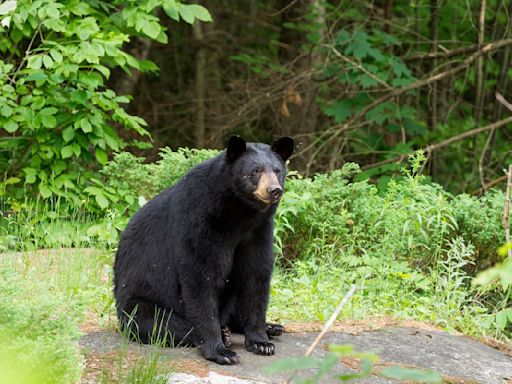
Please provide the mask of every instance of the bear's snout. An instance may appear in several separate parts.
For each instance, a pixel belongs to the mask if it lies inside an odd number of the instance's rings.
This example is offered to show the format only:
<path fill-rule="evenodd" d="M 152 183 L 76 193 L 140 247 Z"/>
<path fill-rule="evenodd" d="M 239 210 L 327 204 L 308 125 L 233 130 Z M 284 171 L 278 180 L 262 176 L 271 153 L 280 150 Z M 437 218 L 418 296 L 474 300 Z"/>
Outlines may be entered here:
<path fill-rule="evenodd" d="M 282 191 L 283 192 L 281 187 L 269 187 L 267 190 L 274 200 L 275 201 L 279 199 L 282 195 Z"/>
<path fill-rule="evenodd" d="M 254 192 L 255 197 L 259 200 L 267 204 L 272 204 L 278 201 L 282 195 L 283 191 L 278 179 L 274 172 L 264 172 L 260 176 L 256 190 Z"/>

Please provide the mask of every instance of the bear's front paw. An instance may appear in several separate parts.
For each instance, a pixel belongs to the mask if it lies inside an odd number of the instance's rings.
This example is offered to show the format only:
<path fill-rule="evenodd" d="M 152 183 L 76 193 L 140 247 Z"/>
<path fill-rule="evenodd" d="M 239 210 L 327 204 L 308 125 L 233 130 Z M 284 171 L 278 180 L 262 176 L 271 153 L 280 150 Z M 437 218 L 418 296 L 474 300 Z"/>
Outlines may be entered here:
<path fill-rule="evenodd" d="M 250 352 L 252 352 L 256 354 L 270 356 L 270 355 L 274 355 L 275 351 L 275 348 L 273 344 L 269 342 L 246 342 L 246 350 Z"/>
<path fill-rule="evenodd" d="M 236 353 L 228 349 L 223 346 L 219 346 L 215 348 L 209 348 L 205 346 L 202 349 L 202 353 L 207 360 L 210 360 L 222 365 L 232 365 L 237 364 L 241 361 Z"/>
<path fill-rule="evenodd" d="M 285 329 L 284 326 L 283 326 L 279 324 L 267 323 L 267 327 L 266 332 L 269 338 L 281 336 Z"/>

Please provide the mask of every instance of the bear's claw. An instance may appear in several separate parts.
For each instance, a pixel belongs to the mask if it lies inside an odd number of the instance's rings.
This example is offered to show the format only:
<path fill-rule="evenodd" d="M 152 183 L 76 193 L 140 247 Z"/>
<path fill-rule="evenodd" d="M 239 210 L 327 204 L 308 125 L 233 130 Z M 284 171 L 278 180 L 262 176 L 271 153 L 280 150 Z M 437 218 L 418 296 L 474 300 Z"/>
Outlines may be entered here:
<path fill-rule="evenodd" d="M 231 331 L 229 327 L 227 326 L 221 326 L 221 335 L 224 346 L 227 348 L 230 346 L 231 346 Z"/>
<path fill-rule="evenodd" d="M 252 352 L 256 354 L 270 356 L 270 355 L 274 355 L 275 351 L 275 348 L 273 344 L 268 342 L 254 342 L 247 345 L 246 346 L 247 351 Z"/>
<path fill-rule="evenodd" d="M 266 332 L 269 338 L 281 336 L 285 329 L 284 326 L 283 326 L 279 324 L 267 323 L 267 328 Z"/>
<path fill-rule="evenodd" d="M 213 353 L 209 354 L 205 354 L 205 358 L 215 362 L 222 365 L 232 365 L 240 363 L 240 359 L 236 353 L 225 348 L 221 347 L 216 349 Z"/>

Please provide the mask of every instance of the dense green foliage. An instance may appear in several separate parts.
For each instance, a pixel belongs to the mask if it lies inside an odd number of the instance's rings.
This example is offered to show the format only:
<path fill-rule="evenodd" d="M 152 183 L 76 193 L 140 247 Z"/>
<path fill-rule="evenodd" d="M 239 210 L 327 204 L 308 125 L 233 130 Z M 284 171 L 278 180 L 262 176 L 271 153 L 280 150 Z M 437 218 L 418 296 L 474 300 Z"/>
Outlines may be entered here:
<path fill-rule="evenodd" d="M 129 97 L 119 95 L 107 84 L 112 71 L 117 69 L 155 72 L 158 68 L 149 60 L 140 60 L 126 52 L 126 43 L 136 37 L 153 39 L 161 43 L 167 43 L 166 28 L 156 15 L 160 7 L 175 21 L 181 18 L 190 23 L 196 19 L 211 20 L 207 9 L 198 5 L 185 5 L 173 0 L 159 1 L 150 0 L 133 1 L 22 0 L 17 2 L 10 1 L 11 7 L 3 6 L 0 10 L 0 51 L 2 55 L 0 62 L 0 126 L 3 131 L 0 137 L 0 171 L 9 178 L 3 180 L 1 193 L 5 194 L 5 187 L 9 187 L 9 198 L 26 196 L 27 192 L 37 193 L 44 198 L 57 197 L 70 200 L 77 206 L 86 194 L 94 194 L 95 182 L 94 164 L 106 164 L 110 151 L 118 151 L 127 144 L 118 134 L 121 128 L 133 131 L 139 135 L 147 135 L 146 124 L 142 118 L 128 114 L 121 105 L 129 102 Z M 99 207 L 105 207 L 106 202 L 103 195 L 95 194 Z"/>
<path fill-rule="evenodd" d="M 473 275 L 499 260 L 496 244 L 505 243 L 501 221 L 504 197 L 501 191 L 491 191 L 481 198 L 467 195 L 452 196 L 439 185 L 428 183 L 425 178 L 417 174 L 424 161 L 422 153 L 410 158 L 411 168 L 403 170 L 403 177 L 391 180 L 386 192 L 379 192 L 378 188 L 367 181 L 354 181 L 360 171 L 356 164 L 347 164 L 341 169 L 328 174 L 318 174 L 312 178 L 303 178 L 294 172 L 290 173 L 285 197 L 276 217 L 276 249 L 279 255 L 279 262 L 284 268 L 276 277 L 274 301 L 281 317 L 324 319 L 336 303 L 336 291 L 352 283 L 372 287 L 357 297 L 353 316 L 362 317 L 370 312 L 376 315 L 402 311 L 403 315 L 433 321 L 448 327 L 477 329 L 494 328 L 492 316 L 484 322 L 483 317 L 478 322 L 465 321 L 461 313 L 492 313 L 506 307 L 512 298 L 499 290 L 485 299 L 487 307 L 476 300 L 480 293 L 472 290 L 470 283 Z M 144 163 L 142 159 L 128 153 L 120 154 L 102 170 L 107 187 L 130 198 L 135 203 L 123 205 L 131 212 L 147 199 L 174 182 L 190 167 L 215 154 L 213 151 L 181 149 L 175 152 L 165 149 L 157 163 Z M 295 305 L 307 301 L 312 294 L 318 297 L 313 305 Z M 287 288 L 290 279 L 295 281 L 295 288 L 291 290 Z M 439 301 L 431 301 L 432 295 L 437 296 Z"/>
<path fill-rule="evenodd" d="M 283 318 L 324 319 L 334 307 L 339 289 L 355 283 L 364 288 L 354 300 L 351 316 L 363 318 L 368 315 L 397 314 L 475 333 L 507 328 L 506 322 L 497 324 L 495 316 L 511 302 L 510 291 L 493 288 L 484 293 L 471 287 L 471 281 L 477 272 L 487 268 L 500 259 L 495 245 L 504 243 L 504 233 L 500 225 L 504 195 L 499 191 L 491 191 L 482 197 L 463 195 L 453 196 L 418 174 L 424 161 L 423 154 L 419 153 L 410 158 L 411 168 L 403 170 L 403 177 L 391 180 L 386 191 L 381 192 L 366 180 L 355 181 L 360 171 L 356 164 L 347 164 L 341 169 L 328 174 L 319 174 L 311 178 L 304 178 L 290 171 L 286 194 L 276 217 L 276 249 L 281 270 L 276 274 L 272 313 Z M 1 239 L 4 248 L 22 248 L 68 246 L 116 246 L 119 233 L 131 215 L 148 199 L 175 182 L 192 166 L 214 155 L 215 151 L 183 148 L 177 151 L 162 149 L 160 161 L 145 164 L 144 159 L 128 153 L 120 153 L 102 169 L 104 193 L 109 203 L 106 217 L 98 221 L 97 214 L 74 215 L 71 219 L 85 223 L 74 228 L 63 225 L 61 220 L 68 215 L 56 206 L 51 212 L 45 206 L 41 214 L 21 212 L 3 220 L 4 235 Z M 293 290 L 289 288 L 289 281 L 295 281 Z M 318 297 L 312 303 L 310 296 Z"/>
<path fill-rule="evenodd" d="M 472 129 L 508 119 L 511 113 L 494 97 L 497 90 L 509 101 L 512 87 L 510 65 L 511 30 L 509 20 L 511 5 L 499 0 L 474 0 L 449 2 L 417 0 L 411 2 L 383 1 L 290 1 L 272 0 L 242 2 L 233 0 L 206 3 L 215 22 L 198 26 L 199 32 L 182 25 L 173 30 L 173 46 L 151 46 L 148 53 L 163 69 L 158 77 L 146 76 L 133 86 L 135 98 L 129 110 L 144 117 L 156 143 L 177 147 L 221 147 L 230 133 L 236 131 L 255 141 L 269 141 L 272 136 L 293 135 L 300 145 L 292 161 L 293 168 L 308 176 L 320 171 L 332 171 L 348 161 L 361 164 L 365 176 L 381 180 L 381 185 L 399 172 L 409 153 L 467 132 L 468 136 L 428 151 L 425 172 L 450 192 L 471 192 L 503 176 L 502 170 L 512 161 L 509 144 L 512 140 L 511 122 L 478 134 L 470 133 Z M 485 2 L 483 26 L 479 25 L 481 6 Z M 479 55 L 482 45 L 488 48 L 486 55 Z"/>
<path fill-rule="evenodd" d="M 237 131 L 259 140 L 285 134 L 295 135 L 300 146 L 291 164 L 304 175 L 334 169 L 351 160 L 362 165 L 363 176 L 377 181 L 380 188 L 400 172 L 401 163 L 416 148 L 428 148 L 425 172 L 451 192 L 472 191 L 502 177 L 501 171 L 510 161 L 510 124 L 502 124 L 507 109 L 493 98 L 496 91 L 506 96 L 510 87 L 509 52 L 512 42 L 505 3 L 491 0 L 480 10 L 481 2 L 447 3 L 416 1 L 406 6 L 391 1 L 362 3 L 317 1 L 287 4 L 274 0 L 244 3 L 229 0 L 208 5 L 215 23 L 187 25 L 197 21 L 213 21 L 205 7 L 173 0 L 116 1 L 38 0 L 9 0 L 0 7 L 0 144 L 0 170 L 4 175 L 0 189 L 16 205 L 26 194 L 72 200 L 75 205 L 91 197 L 104 209 L 113 197 L 98 191 L 97 169 L 114 153 L 128 146 L 137 152 L 151 146 L 141 140 L 150 132 L 158 145 L 219 147 L 230 132 Z M 502 125 L 475 136 L 470 130 L 496 121 Z M 428 147 L 462 133 L 469 135 L 446 146 Z M 489 42 L 488 53 L 482 56 L 478 47 Z M 172 44 L 167 44 L 167 30 L 173 30 Z M 249 22 L 239 20 L 239 14 L 247 14 Z M 483 14 L 484 25 L 479 25 L 479 11 Z"/>

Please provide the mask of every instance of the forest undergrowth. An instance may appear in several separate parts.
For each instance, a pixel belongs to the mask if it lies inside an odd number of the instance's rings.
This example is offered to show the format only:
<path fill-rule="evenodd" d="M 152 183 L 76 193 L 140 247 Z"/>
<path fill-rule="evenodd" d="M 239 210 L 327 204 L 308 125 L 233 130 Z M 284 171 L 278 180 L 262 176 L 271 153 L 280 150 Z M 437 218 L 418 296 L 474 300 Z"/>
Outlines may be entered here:
<path fill-rule="evenodd" d="M 477 336 L 487 335 L 508 341 L 512 324 L 508 317 L 512 294 L 498 286 L 475 287 L 472 283 L 476 275 L 501 259 L 496 250 L 505 241 L 501 221 L 505 194 L 495 189 L 480 197 L 465 195 L 453 196 L 420 175 L 424 158 L 418 153 L 410 158 L 410 166 L 390 181 L 386 188 L 381 190 L 366 180 L 358 180 L 359 166 L 350 163 L 331 173 L 305 179 L 292 170 L 288 178 L 285 197 L 276 216 L 275 238 L 276 264 L 272 287 L 269 318 L 275 321 L 323 322 L 328 318 L 341 297 L 351 284 L 357 284 L 357 292 L 343 313 L 341 319 L 366 319 L 385 316 L 400 319 L 422 321 L 446 330 Z M 74 206 L 54 200 L 53 205 L 36 201 L 3 201 L 0 244 L 3 253 L 0 258 L 2 277 L 0 324 L 0 354 L 17 357 L 16 351 L 29 349 L 34 351 L 33 357 L 9 366 L 23 368 L 24 372 L 43 372 L 37 367 L 45 366 L 45 375 L 56 382 L 64 382 L 80 374 L 83 358 L 75 345 L 80 333 L 78 326 L 92 312 L 100 327 L 115 328 L 114 303 L 111 292 L 113 256 L 120 232 L 133 212 L 156 193 L 175 181 L 193 165 L 213 155 L 213 151 L 182 149 L 178 151 L 164 150 L 158 163 L 148 164 L 128 153 L 121 153 L 103 169 L 101 193 L 108 198 L 108 206 L 102 209 L 94 195 Z M 46 359 L 52 359 L 60 364 L 46 364 Z M 39 324 L 36 334 L 31 324 Z"/>

